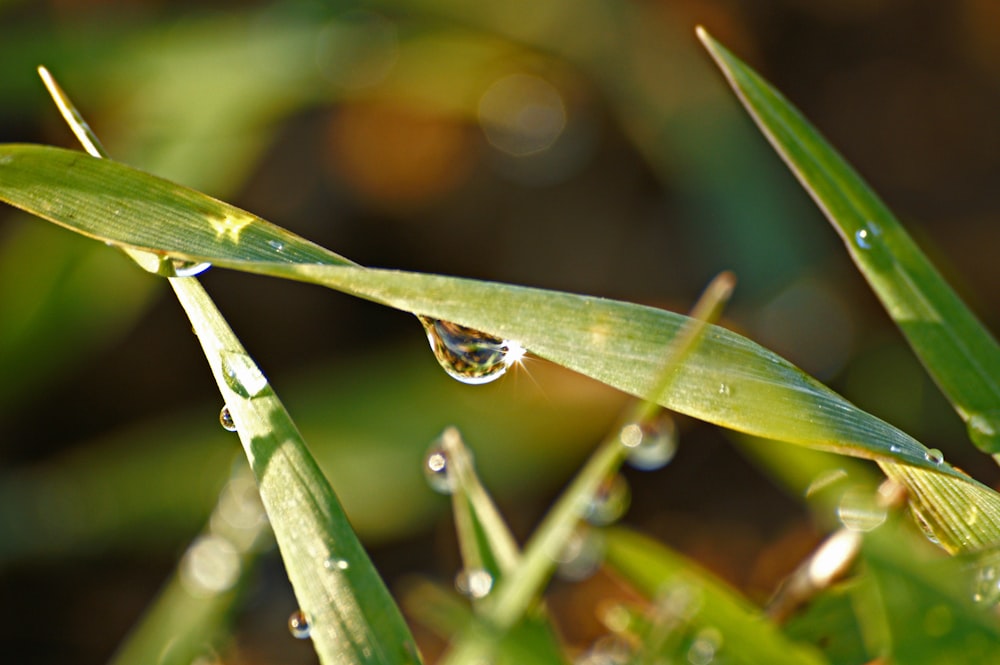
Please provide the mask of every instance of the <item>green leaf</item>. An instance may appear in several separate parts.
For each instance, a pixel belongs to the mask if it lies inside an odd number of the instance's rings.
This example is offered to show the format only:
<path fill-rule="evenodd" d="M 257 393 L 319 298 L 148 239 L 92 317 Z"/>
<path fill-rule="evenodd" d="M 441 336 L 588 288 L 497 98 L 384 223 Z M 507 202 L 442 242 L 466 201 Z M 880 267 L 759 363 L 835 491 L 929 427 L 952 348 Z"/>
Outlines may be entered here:
<path fill-rule="evenodd" d="M 414 313 L 447 320 L 520 343 L 535 354 L 643 398 L 657 382 L 663 349 L 690 319 L 679 314 L 613 300 L 450 277 L 360 268 L 313 244 L 219 201 L 119 164 L 51 147 L 0 145 L 0 198 L 79 232 L 125 247 L 179 260 L 208 261 L 220 266 L 319 284 Z M 658 397 L 659 405 L 739 431 L 819 449 L 915 466 L 955 478 L 963 493 L 977 496 L 979 501 L 996 505 L 1000 496 L 945 464 L 936 462 L 921 444 L 892 426 L 860 410 L 777 355 L 724 328 L 711 325 L 671 378 L 671 389 Z M 988 522 L 977 525 L 979 542 L 1000 542 L 997 526 Z M 934 513 L 951 519 L 960 515 L 960 509 L 937 506 Z M 930 525 L 941 531 L 958 530 L 961 524 Z"/>
<path fill-rule="evenodd" d="M 247 354 L 197 280 L 175 278 L 170 281 L 197 334 L 226 405 L 236 425 L 297 598 L 312 627 L 310 636 L 322 663 L 402 665 L 421 661 L 401 614 L 352 529 L 338 499 L 306 447 L 293 422 L 258 367 Z"/>
<path fill-rule="evenodd" d="M 973 442 L 986 453 L 1000 453 L 1000 346 L 946 282 L 884 204 L 847 163 L 785 98 L 741 61 L 699 27 L 698 35 L 755 121 L 840 234 L 852 258 L 923 363 L 967 425 Z"/>
<path fill-rule="evenodd" d="M 862 549 L 862 557 L 870 576 L 871 592 L 865 597 L 873 601 L 871 609 L 882 613 L 880 622 L 884 623 L 884 633 L 876 636 L 885 641 L 884 648 L 889 661 L 902 664 L 919 663 L 1000 663 L 1000 627 L 993 607 L 985 604 L 977 607 L 973 601 L 973 577 L 967 563 L 958 557 L 944 558 L 893 520 L 866 536 Z"/>
<path fill-rule="evenodd" d="M 648 599 L 657 601 L 671 614 L 674 623 L 685 626 L 710 627 L 720 632 L 722 647 L 718 656 L 727 658 L 726 662 L 802 665 L 824 663 L 823 658 L 810 647 L 794 643 L 786 637 L 743 597 L 694 563 L 646 537 L 626 529 L 616 528 L 608 531 L 606 561 L 619 574 Z"/>

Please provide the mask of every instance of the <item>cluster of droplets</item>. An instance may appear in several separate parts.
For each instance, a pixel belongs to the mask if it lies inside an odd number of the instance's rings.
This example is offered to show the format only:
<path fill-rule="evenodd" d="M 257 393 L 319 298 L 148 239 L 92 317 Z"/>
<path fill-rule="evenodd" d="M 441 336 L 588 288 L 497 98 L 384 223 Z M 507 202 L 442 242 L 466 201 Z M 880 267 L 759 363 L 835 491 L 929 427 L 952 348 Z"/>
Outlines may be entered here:
<path fill-rule="evenodd" d="M 435 357 L 440 365 L 448 375 L 463 383 L 474 385 L 489 383 L 501 377 L 509 367 L 515 364 L 523 358 L 525 350 L 518 342 L 498 338 L 470 328 L 446 321 L 423 316 L 417 316 L 426 331 L 429 344 Z"/>
<path fill-rule="evenodd" d="M 677 447 L 676 429 L 672 418 L 666 413 L 661 413 L 657 418 L 636 423 L 631 423 L 623 427 L 619 434 L 620 441 L 626 448 L 626 460 L 629 465 L 640 470 L 655 470 L 661 468 L 670 462 L 676 453 Z"/>

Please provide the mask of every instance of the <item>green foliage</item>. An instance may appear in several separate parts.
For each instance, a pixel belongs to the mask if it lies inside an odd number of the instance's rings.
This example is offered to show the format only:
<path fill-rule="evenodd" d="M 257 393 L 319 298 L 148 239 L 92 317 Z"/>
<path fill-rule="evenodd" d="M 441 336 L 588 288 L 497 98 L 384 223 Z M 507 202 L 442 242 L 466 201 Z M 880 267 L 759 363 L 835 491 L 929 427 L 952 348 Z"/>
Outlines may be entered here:
<path fill-rule="evenodd" d="M 891 425 L 861 410 L 776 354 L 725 328 L 656 308 L 589 296 L 437 275 L 366 268 L 260 218 L 193 190 L 108 159 L 67 99 L 63 111 L 93 155 L 33 145 L 0 145 L 0 200 L 127 253 L 146 270 L 167 277 L 195 330 L 222 398 L 233 420 L 321 663 L 420 663 L 415 640 L 362 546 L 326 477 L 272 387 L 193 276 L 178 276 L 202 264 L 316 284 L 424 317 L 445 320 L 501 340 L 515 340 L 533 354 L 646 400 L 618 425 L 645 421 L 656 404 L 757 438 L 752 445 L 788 485 L 800 487 L 829 469 L 829 457 L 802 456 L 793 469 L 780 443 L 875 460 L 889 477 L 907 488 L 910 509 L 947 551 L 970 553 L 969 562 L 945 557 L 894 514 L 868 534 L 838 530 L 861 549 L 845 552 L 838 566 L 858 577 L 849 587 L 821 584 L 812 590 L 814 604 L 784 626 L 693 562 L 646 537 L 623 529 L 607 530 L 607 563 L 643 602 L 620 607 L 614 630 L 631 645 L 627 663 L 650 663 L 687 657 L 691 662 L 813 664 L 859 662 L 881 657 L 897 662 L 987 662 L 1000 656 L 994 596 L 974 589 L 971 579 L 994 580 L 997 571 L 979 554 L 1000 544 L 1000 495 L 944 462 L 932 451 Z M 698 33 L 766 134 L 841 233 L 857 264 L 969 428 L 977 445 L 996 454 L 993 414 L 1000 413 L 999 348 L 872 192 L 794 109 L 747 66 L 702 31 Z M 453 429 L 442 437 L 464 571 L 486 574 L 485 592 L 473 594 L 472 612 L 437 587 L 422 585 L 407 597 L 427 623 L 454 641 L 442 662 L 467 665 L 484 661 L 562 663 L 567 657 L 542 597 L 558 556 L 608 476 L 616 471 L 628 452 L 617 428 L 612 429 L 521 551 L 473 467 L 471 456 Z M 119 655 L 119 663 L 149 661 L 167 639 L 187 639 L 176 662 L 188 662 L 235 597 L 228 588 L 194 604 L 172 584 Z M 250 567 L 263 530 L 258 524 L 235 551 L 237 575 Z"/>

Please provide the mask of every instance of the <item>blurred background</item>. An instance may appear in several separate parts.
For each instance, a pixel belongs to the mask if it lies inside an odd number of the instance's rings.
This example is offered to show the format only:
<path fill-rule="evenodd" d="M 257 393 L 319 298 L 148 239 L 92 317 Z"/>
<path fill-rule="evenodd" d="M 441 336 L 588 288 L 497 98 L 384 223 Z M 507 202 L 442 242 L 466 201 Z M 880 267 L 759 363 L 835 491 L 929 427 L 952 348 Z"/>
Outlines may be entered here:
<path fill-rule="evenodd" d="M 724 323 L 777 351 L 866 409 L 903 429 L 990 484 L 997 469 L 971 450 L 960 422 L 933 387 L 851 264 L 838 238 L 746 117 L 693 35 L 699 23 L 777 85 L 868 179 L 990 328 L 1000 324 L 1000 263 L 995 259 L 1000 215 L 1000 8 L 986 0 L 929 3 L 900 0 L 796 0 L 526 1 L 382 0 L 351 2 L 117 2 L 110 0 L 0 1 L 0 142 L 35 142 L 77 148 L 35 73 L 38 64 L 49 66 L 115 158 L 234 203 L 366 265 L 452 274 L 618 298 L 685 311 L 713 274 L 735 270 L 740 284 Z M 165 284 L 112 250 L 5 207 L 0 212 L 0 649 L 19 663 L 106 663 L 206 522 L 229 477 L 244 465 L 237 440 L 218 426 L 219 398 L 189 325 Z M 418 578 L 449 585 L 459 565 L 446 499 L 429 490 L 420 471 L 424 451 L 447 425 L 459 426 L 482 474 L 521 540 L 627 402 L 620 394 L 536 360 L 489 387 L 460 386 L 438 369 L 414 318 L 314 287 L 212 269 L 202 280 L 296 418 L 391 588 L 402 597 Z M 781 490 L 724 432 L 682 418 L 677 459 L 657 473 L 626 472 L 633 502 L 624 520 L 688 554 L 759 600 L 820 537 L 797 497 Z M 239 584 L 239 602 L 223 613 L 235 632 L 206 650 L 202 663 L 315 663 L 311 647 L 289 637 L 284 621 L 296 607 L 279 560 L 262 535 L 261 557 Z M 583 584 L 555 583 L 553 604 L 568 644 L 585 644 L 598 629 L 591 608 L 614 584 L 602 574 Z M 441 641 L 417 627 L 425 653 L 432 657 Z"/>

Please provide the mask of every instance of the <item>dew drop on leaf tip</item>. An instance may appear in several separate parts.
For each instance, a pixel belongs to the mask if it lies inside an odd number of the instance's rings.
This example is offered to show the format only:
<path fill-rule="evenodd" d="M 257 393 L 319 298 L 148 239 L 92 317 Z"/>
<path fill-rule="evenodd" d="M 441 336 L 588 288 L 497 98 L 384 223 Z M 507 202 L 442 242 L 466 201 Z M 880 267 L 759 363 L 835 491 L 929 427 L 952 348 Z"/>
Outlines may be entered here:
<path fill-rule="evenodd" d="M 297 639 L 306 639 L 310 637 L 311 631 L 311 624 L 308 615 L 301 610 L 297 610 L 290 615 L 288 622 L 288 628 L 293 637 Z"/>
<path fill-rule="evenodd" d="M 431 349 L 438 362 L 448 375 L 463 383 L 474 385 L 489 383 L 501 377 L 509 367 L 522 359 L 526 351 L 518 342 L 501 339 L 474 329 L 438 319 L 422 316 L 417 316 L 426 332 Z"/>

